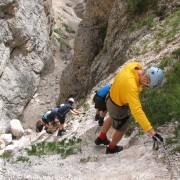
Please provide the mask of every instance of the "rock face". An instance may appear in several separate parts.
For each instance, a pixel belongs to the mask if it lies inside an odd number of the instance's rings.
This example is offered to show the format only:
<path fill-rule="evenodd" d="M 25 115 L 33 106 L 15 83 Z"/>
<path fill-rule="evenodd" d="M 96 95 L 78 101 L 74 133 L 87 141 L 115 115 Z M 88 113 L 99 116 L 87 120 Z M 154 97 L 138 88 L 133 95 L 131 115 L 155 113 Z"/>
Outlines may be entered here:
<path fill-rule="evenodd" d="M 72 62 L 66 69 L 62 75 L 60 86 L 61 88 L 61 98 L 65 97 L 74 96 L 81 93 L 86 94 L 88 87 L 86 81 L 90 73 L 90 67 L 95 57 L 102 49 L 105 36 L 106 32 L 109 15 L 114 1 L 104 0 L 88 0 L 84 5 L 85 8 L 83 14 L 82 12 L 78 14 L 81 18 L 83 17 L 82 21 L 80 22 L 78 30 L 74 44 L 74 58 Z M 83 8 L 82 3 L 80 7 L 79 3 L 77 10 L 79 7 Z M 80 12 L 80 10 L 77 11 Z M 71 76 L 68 75 L 71 74 Z M 83 87 L 83 92 L 82 90 Z"/>
<path fill-rule="evenodd" d="M 1 124 L 0 133 L 4 133 L 8 126 L 10 120 L 19 116 L 32 97 L 36 90 L 40 79 L 40 75 L 49 73 L 54 69 L 52 64 L 52 68 L 48 65 L 53 63 L 53 59 L 51 54 L 51 50 L 49 47 L 50 42 L 49 40 L 49 36 L 51 33 L 52 20 L 50 17 L 50 7 L 51 1 L 36 0 L 32 1 L 14 0 L 8 0 L 6 1 L 1 1 L 0 6 L 0 52 L 0 122 Z"/>
<path fill-rule="evenodd" d="M 177 0 L 173 0 L 170 7 L 168 3 L 171 1 L 158 1 L 158 4 L 156 4 L 156 8 L 153 9 L 151 3 L 144 12 L 145 13 L 132 15 L 130 5 L 134 1 L 116 0 L 87 0 L 84 6 L 84 10 L 82 13 L 83 4 L 79 4 L 76 11 L 81 18 L 83 18 L 79 25 L 79 29 L 75 41 L 74 57 L 72 63 L 68 65 L 68 66 L 63 73 L 60 84 L 61 88 L 61 101 L 66 98 L 72 96 L 79 98 L 83 97 L 100 81 L 108 77 L 110 73 L 113 73 L 120 66 L 133 57 L 129 55 L 129 50 L 133 43 L 137 41 L 149 33 L 149 30 L 146 25 L 140 28 L 134 28 L 132 31 L 132 25 L 137 22 L 138 22 L 138 18 L 148 18 L 152 14 L 156 16 L 155 20 L 159 19 L 160 20 L 178 8 L 178 4 Z"/>

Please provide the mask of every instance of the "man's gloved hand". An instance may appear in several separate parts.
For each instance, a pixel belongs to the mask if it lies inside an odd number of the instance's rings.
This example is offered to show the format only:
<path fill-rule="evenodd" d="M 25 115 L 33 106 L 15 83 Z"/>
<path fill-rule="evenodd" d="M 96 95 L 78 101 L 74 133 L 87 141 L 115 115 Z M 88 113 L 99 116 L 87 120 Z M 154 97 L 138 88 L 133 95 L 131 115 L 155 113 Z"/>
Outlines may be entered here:
<path fill-rule="evenodd" d="M 153 145 L 153 149 L 158 150 L 159 148 L 159 146 L 162 142 L 163 144 L 163 139 L 160 135 L 156 133 L 153 137 L 152 137 L 154 142 Z"/>
<path fill-rule="evenodd" d="M 163 142 L 163 138 L 157 133 L 152 137 L 154 141 L 156 141 Z"/>

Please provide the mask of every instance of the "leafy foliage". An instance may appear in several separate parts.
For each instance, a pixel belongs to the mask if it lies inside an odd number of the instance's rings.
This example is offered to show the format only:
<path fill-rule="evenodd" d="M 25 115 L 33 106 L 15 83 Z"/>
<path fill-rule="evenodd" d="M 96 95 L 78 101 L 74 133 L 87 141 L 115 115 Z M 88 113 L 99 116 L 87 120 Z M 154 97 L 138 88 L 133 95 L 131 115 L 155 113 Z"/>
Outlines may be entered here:
<path fill-rule="evenodd" d="M 83 141 L 79 138 L 74 137 L 71 139 L 64 139 L 60 142 L 42 142 L 31 146 L 31 149 L 28 149 L 28 155 L 30 156 L 34 155 L 36 156 L 49 155 L 60 154 L 62 158 L 66 158 L 68 156 L 74 154 L 78 154 L 76 153 L 81 152 L 81 141 Z"/>
<path fill-rule="evenodd" d="M 29 158 L 27 157 L 22 156 L 18 156 L 17 159 L 17 161 L 26 162 L 30 161 L 29 160 Z"/>
<path fill-rule="evenodd" d="M 176 152 L 180 153 L 180 146 L 176 146 L 172 151 L 172 153 L 176 153 Z"/>
<path fill-rule="evenodd" d="M 60 44 L 61 48 L 63 49 L 67 47 L 67 45 L 64 40 L 63 37 L 62 30 L 59 28 L 57 28 L 53 30 L 57 35 L 56 38 Z"/>
<path fill-rule="evenodd" d="M 64 26 L 66 31 L 70 33 L 74 33 L 73 34 L 75 33 L 75 29 L 74 31 L 73 28 L 68 25 L 64 23 L 63 22 L 63 26 Z"/>
<path fill-rule="evenodd" d="M 146 18 L 139 21 L 133 21 L 130 27 L 130 30 L 131 32 L 137 29 L 141 29 L 142 27 L 147 26 L 148 29 L 152 28 L 153 26 L 155 15 L 151 14 L 153 15 L 151 15 Z"/>
<path fill-rule="evenodd" d="M 128 10 L 129 10 L 131 14 L 141 14 L 145 12 L 146 9 L 147 11 L 148 6 L 156 6 L 158 2 L 158 0 L 130 0 L 129 6 Z"/>
<path fill-rule="evenodd" d="M 142 94 L 142 103 L 145 111 L 149 119 L 151 120 L 152 124 L 157 126 L 165 124 L 166 122 L 170 122 L 171 120 L 175 120 L 179 121 L 180 113 L 180 77 L 180 70 L 179 53 L 178 55 L 179 50 L 178 50 L 174 53 L 176 60 L 176 62 L 170 70 L 167 70 L 165 75 L 166 79 L 166 80 L 162 87 L 158 89 L 146 89 Z M 169 63 L 170 63 L 170 59 L 165 58 L 165 62 L 163 61 L 162 60 L 163 66 L 164 66 Z"/>
<path fill-rule="evenodd" d="M 6 159 L 8 162 L 12 156 L 12 154 L 7 152 L 4 152 L 1 156 L 0 154 L 0 158 Z"/>

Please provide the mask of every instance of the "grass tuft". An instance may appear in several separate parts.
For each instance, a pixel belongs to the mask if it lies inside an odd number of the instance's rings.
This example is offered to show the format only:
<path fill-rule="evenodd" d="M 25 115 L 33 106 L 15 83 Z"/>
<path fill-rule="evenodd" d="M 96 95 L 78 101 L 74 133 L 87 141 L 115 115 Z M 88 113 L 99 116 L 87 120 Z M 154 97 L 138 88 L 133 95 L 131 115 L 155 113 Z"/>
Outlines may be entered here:
<path fill-rule="evenodd" d="M 81 144 L 82 140 L 73 136 L 71 139 L 64 139 L 60 142 L 42 142 L 35 145 L 32 145 L 30 149 L 28 149 L 28 155 L 31 156 L 36 156 L 51 155 L 60 154 L 62 158 L 66 158 L 68 156 L 74 154 L 78 154 L 76 153 L 81 152 Z"/>
<path fill-rule="evenodd" d="M 67 45 L 64 40 L 62 30 L 59 28 L 57 28 L 53 30 L 56 34 L 56 38 L 60 45 L 62 49 L 68 48 L 67 47 Z"/>
<path fill-rule="evenodd" d="M 68 25 L 64 23 L 62 25 L 64 26 L 65 30 L 69 33 L 75 34 L 75 30 L 71 27 Z"/>
<path fill-rule="evenodd" d="M 144 13 L 148 8 L 148 7 L 152 6 L 150 7 L 155 7 L 157 5 L 158 1 L 159 0 L 130 0 L 129 3 L 128 8 L 128 12 L 133 15 L 139 15 Z"/>

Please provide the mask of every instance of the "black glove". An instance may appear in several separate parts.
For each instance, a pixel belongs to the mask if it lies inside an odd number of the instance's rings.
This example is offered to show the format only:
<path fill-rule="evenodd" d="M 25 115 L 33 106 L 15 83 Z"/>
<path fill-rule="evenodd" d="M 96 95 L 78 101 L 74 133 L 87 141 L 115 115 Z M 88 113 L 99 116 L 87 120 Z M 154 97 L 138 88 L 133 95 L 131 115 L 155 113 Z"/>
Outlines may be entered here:
<path fill-rule="evenodd" d="M 154 142 L 153 145 L 153 149 L 158 150 L 159 149 L 159 145 L 163 143 L 163 139 L 160 135 L 156 133 L 153 137 L 152 137 Z"/>
<path fill-rule="evenodd" d="M 157 133 L 152 137 L 154 141 L 163 142 L 163 138 L 158 134 Z"/>

